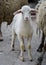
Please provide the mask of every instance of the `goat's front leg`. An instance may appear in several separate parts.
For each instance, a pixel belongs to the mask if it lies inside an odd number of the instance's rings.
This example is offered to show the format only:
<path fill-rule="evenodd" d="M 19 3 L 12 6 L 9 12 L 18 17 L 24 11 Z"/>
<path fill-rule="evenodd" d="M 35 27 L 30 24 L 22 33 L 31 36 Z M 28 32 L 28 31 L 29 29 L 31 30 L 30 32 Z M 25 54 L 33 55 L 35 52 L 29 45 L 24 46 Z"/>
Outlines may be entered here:
<path fill-rule="evenodd" d="M 31 43 L 30 45 L 31 39 L 29 37 L 27 41 L 28 41 L 27 49 L 28 47 L 28 52 L 29 60 L 32 61 L 33 59 L 32 60 L 31 48 Z"/>
<path fill-rule="evenodd" d="M 23 38 L 19 36 L 20 46 L 21 53 L 20 54 L 20 60 L 24 61 L 24 39 Z"/>
<path fill-rule="evenodd" d="M 14 50 L 14 45 L 15 37 L 15 33 L 13 29 L 12 32 L 12 37 L 11 48 L 13 52 Z"/>
<path fill-rule="evenodd" d="M 24 53 L 26 50 L 25 46 L 23 37 L 22 37 L 24 48 Z"/>

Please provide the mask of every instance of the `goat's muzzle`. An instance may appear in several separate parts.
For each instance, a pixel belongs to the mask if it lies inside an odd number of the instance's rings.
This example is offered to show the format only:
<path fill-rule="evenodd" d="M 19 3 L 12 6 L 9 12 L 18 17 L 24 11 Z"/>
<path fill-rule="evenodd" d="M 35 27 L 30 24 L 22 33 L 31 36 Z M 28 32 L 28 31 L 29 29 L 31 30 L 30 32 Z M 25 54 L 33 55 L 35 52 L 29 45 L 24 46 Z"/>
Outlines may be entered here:
<path fill-rule="evenodd" d="M 24 21 L 28 21 L 28 17 L 25 17 Z"/>

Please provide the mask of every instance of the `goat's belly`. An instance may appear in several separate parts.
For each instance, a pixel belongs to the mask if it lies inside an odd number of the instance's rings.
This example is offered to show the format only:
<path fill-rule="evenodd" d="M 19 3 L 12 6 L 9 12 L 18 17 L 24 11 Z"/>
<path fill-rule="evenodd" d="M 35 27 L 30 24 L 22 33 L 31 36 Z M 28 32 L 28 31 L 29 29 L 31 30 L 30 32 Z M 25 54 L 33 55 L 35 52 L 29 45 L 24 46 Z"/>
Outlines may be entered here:
<path fill-rule="evenodd" d="M 28 31 L 29 32 L 21 32 L 21 34 L 20 35 L 24 37 L 31 37 L 32 36 L 32 32 Z"/>

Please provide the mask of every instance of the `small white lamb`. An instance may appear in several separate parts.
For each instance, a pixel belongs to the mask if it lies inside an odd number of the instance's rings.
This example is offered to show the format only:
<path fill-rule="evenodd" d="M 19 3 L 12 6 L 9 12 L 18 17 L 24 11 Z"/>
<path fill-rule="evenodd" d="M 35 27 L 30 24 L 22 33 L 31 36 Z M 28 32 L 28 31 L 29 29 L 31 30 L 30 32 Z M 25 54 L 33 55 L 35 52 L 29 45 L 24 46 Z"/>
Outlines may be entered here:
<path fill-rule="evenodd" d="M 23 61 L 24 60 L 24 38 L 27 38 L 27 41 L 28 41 L 27 48 L 28 48 L 28 55 L 30 60 L 32 60 L 32 55 L 31 55 L 31 45 L 30 42 L 31 42 L 32 36 L 33 35 L 33 23 L 31 19 L 31 15 L 32 13 L 36 13 L 36 10 L 29 7 L 28 5 L 25 5 L 19 10 L 15 12 L 14 12 L 14 18 L 13 18 L 13 22 L 12 22 L 12 43 L 11 43 L 11 46 L 14 51 L 14 40 L 16 35 L 17 35 L 18 39 L 20 43 L 20 49 L 21 49 L 20 58 Z M 15 34 L 17 34 L 15 35 Z"/>

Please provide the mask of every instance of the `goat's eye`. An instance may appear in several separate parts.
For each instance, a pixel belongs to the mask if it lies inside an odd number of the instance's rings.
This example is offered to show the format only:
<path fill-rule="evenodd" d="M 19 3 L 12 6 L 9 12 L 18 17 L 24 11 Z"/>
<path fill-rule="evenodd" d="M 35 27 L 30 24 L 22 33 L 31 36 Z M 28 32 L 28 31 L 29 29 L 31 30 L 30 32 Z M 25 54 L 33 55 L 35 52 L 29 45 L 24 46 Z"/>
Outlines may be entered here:
<path fill-rule="evenodd" d="M 23 11 L 22 14 L 24 14 Z"/>

